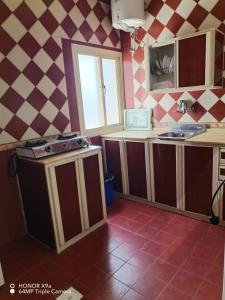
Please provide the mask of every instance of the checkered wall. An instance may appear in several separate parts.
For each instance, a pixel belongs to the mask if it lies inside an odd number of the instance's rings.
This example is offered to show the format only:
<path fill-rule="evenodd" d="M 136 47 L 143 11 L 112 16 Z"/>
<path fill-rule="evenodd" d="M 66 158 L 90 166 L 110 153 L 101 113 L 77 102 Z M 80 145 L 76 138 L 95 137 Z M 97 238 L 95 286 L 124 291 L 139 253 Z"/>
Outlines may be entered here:
<path fill-rule="evenodd" d="M 62 47 L 62 39 L 68 39 L 89 44 L 120 49 L 120 40 L 119 33 L 112 28 L 109 13 L 109 5 L 101 1 L 92 0 L 0 0 L 0 7 L 0 122 L 0 144 L 53 135 L 63 132 L 71 132 L 71 120 L 68 102 Z"/>
<path fill-rule="evenodd" d="M 171 93 L 149 93 L 146 89 L 147 84 L 146 79 L 146 64 L 143 51 L 139 46 L 133 56 L 129 58 L 129 49 L 125 38 L 126 44 L 122 43 L 122 47 L 127 49 L 125 52 L 127 66 L 129 61 L 132 66 L 133 78 L 133 85 L 129 76 L 129 70 L 125 76 L 125 86 L 129 89 L 133 89 L 133 98 L 130 92 L 126 98 L 126 104 L 128 108 L 133 107 L 137 108 L 142 107 L 154 109 L 154 121 L 167 123 L 176 122 L 205 122 L 203 123 L 225 122 L 225 89 L 190 91 Z M 138 36 L 140 40 L 144 40 L 147 44 L 151 44 L 157 41 L 163 41 L 178 36 L 209 28 L 218 28 L 225 33 L 225 1 L 223 0 L 167 0 L 151 0 L 151 1 L 146 13 L 146 25 L 138 31 Z M 183 115 L 177 112 L 177 102 L 181 99 L 191 99 L 196 102 L 196 112 L 187 113 Z"/>

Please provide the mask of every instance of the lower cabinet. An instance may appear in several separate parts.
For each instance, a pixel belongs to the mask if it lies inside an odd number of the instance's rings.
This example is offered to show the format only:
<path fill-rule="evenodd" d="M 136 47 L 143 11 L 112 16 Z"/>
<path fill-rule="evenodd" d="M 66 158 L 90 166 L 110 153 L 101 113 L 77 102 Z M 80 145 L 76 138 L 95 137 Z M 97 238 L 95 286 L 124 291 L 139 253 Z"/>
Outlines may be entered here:
<path fill-rule="evenodd" d="M 177 182 L 176 159 L 176 145 L 166 144 L 161 144 L 154 143 L 152 146 L 153 168 L 152 173 L 153 178 L 152 182 L 154 182 L 153 190 L 154 196 L 154 201 L 157 202 L 168 205 L 168 206 L 177 207 Z"/>
<path fill-rule="evenodd" d="M 214 168 L 218 168 L 218 166 L 214 166 L 213 161 L 213 147 L 186 146 L 184 148 L 184 179 L 185 210 L 205 215 L 209 215 L 214 183 L 213 172 Z"/>
<path fill-rule="evenodd" d="M 114 190 L 120 193 L 124 193 L 123 184 L 122 172 L 121 159 L 121 142 L 116 140 L 109 140 L 105 139 L 107 140 L 103 140 L 103 142 L 105 153 L 105 167 L 106 171 L 111 173 L 115 176 L 114 183 Z"/>
<path fill-rule="evenodd" d="M 130 195 L 136 196 L 147 200 L 148 198 L 147 173 L 149 173 L 148 164 L 148 144 L 143 142 L 139 142 L 127 141 L 125 142 L 126 148 L 126 155 L 127 169 L 129 192 Z"/>
<path fill-rule="evenodd" d="M 90 149 L 85 149 L 55 156 L 38 161 L 34 161 L 22 159 L 19 160 L 19 181 L 27 225 L 28 233 L 54 249 L 59 253 L 72 244 L 105 223 L 106 215 L 104 188 L 101 151 L 99 147 L 90 147 Z"/>
<path fill-rule="evenodd" d="M 115 175 L 115 190 L 135 200 L 135 198 L 146 201 L 154 202 L 156 206 L 168 208 L 189 212 L 200 215 L 208 216 L 209 215 L 212 196 L 217 184 L 219 173 L 221 178 L 225 178 L 224 171 L 225 167 L 224 159 L 222 155 L 223 151 L 221 149 L 221 156 L 220 160 L 224 165 L 221 165 L 218 173 L 219 148 L 215 146 L 192 145 L 175 141 L 167 142 L 156 140 L 149 141 L 143 140 L 131 140 L 127 139 L 119 140 L 111 140 L 103 139 L 105 146 L 105 159 L 107 166 L 107 170 Z M 223 218 L 225 218 L 225 209 L 224 207 Z"/>

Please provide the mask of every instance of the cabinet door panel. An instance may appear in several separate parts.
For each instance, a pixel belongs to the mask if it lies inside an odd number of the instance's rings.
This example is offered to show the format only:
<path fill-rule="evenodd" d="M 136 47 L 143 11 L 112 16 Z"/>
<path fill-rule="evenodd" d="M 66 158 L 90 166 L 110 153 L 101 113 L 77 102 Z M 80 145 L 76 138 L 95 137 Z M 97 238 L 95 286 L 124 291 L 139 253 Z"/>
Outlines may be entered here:
<path fill-rule="evenodd" d="M 222 77 L 223 69 L 223 60 L 224 50 L 223 52 L 224 46 L 224 35 L 221 33 L 216 31 L 215 36 L 215 62 L 214 81 L 214 85 L 217 86 L 222 86 L 223 84 L 223 75 Z"/>
<path fill-rule="evenodd" d="M 82 232 L 81 218 L 79 200 L 79 196 L 78 192 L 76 171 L 75 166 L 75 162 L 72 162 L 55 167 L 57 185 L 61 214 L 65 241 L 69 240 L 78 234 Z"/>
<path fill-rule="evenodd" d="M 157 144 L 153 144 L 153 151 L 154 173 L 155 199 L 155 201 L 171 206 L 175 207 L 177 206 L 176 183 L 176 145 Z"/>
<path fill-rule="evenodd" d="M 204 35 L 200 35 L 184 39 L 178 40 L 178 57 L 179 63 L 178 61 L 179 75 L 178 73 L 179 79 L 179 87 L 194 86 L 205 85 L 205 77 L 206 55 L 206 34 L 202 34 Z"/>
<path fill-rule="evenodd" d="M 121 164 L 120 155 L 120 151 L 119 142 L 117 141 L 106 140 L 105 143 L 105 150 L 106 154 L 107 168 L 108 172 L 112 173 L 115 177 L 114 184 L 114 190 L 121 193 L 123 192 L 122 177 Z"/>
<path fill-rule="evenodd" d="M 86 191 L 87 205 L 88 209 L 89 225 L 91 226 L 103 219 L 103 214 L 102 197 L 101 190 L 100 173 L 98 155 L 94 155 L 83 159 L 84 172 Z"/>
<path fill-rule="evenodd" d="M 223 186 L 222 189 L 222 197 L 220 198 L 223 198 L 219 200 L 223 202 L 221 203 L 222 205 L 222 220 L 225 221 L 225 186 Z"/>
<path fill-rule="evenodd" d="M 143 198 L 147 199 L 147 194 L 146 175 L 146 171 L 145 150 L 145 145 L 144 143 L 134 142 L 126 142 L 127 161 L 128 169 L 129 190 L 131 195 L 134 195 Z"/>
<path fill-rule="evenodd" d="M 46 181 L 45 171 L 43 166 L 38 164 L 34 162 L 23 160 L 19 160 L 19 179 L 25 214 L 28 231 L 31 235 L 55 249 L 56 247 L 53 224 L 51 214 L 51 212 L 48 194 L 48 189 Z"/>
<path fill-rule="evenodd" d="M 212 194 L 212 183 L 213 161 L 213 148 L 205 147 L 196 147 L 186 146 L 185 149 L 185 208 L 186 210 L 206 215 L 210 214 L 209 213 Z"/>

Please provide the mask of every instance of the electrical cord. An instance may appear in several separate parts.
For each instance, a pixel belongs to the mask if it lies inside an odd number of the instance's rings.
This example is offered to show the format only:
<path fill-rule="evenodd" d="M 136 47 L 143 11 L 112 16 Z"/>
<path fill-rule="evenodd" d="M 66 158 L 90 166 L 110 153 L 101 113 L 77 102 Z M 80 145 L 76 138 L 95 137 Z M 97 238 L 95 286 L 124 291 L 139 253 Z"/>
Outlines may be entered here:
<path fill-rule="evenodd" d="M 14 176 L 15 178 L 18 173 L 18 170 L 17 155 L 15 151 L 11 156 L 8 162 L 7 167 L 7 172 L 8 176 L 13 178 Z"/>
<path fill-rule="evenodd" d="M 214 194 L 212 198 L 211 204 L 210 215 L 209 219 L 211 223 L 211 224 L 216 225 L 218 225 L 220 221 L 219 217 L 215 215 L 215 214 L 213 210 L 213 205 L 217 195 L 222 186 L 225 184 L 225 178 L 220 184 Z"/>

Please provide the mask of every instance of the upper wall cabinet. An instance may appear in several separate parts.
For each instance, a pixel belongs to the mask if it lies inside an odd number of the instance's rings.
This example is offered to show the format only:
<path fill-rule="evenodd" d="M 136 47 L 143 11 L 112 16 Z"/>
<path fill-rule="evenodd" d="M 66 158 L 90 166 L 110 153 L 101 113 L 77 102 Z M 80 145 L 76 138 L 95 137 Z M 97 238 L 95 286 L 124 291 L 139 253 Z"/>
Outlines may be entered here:
<path fill-rule="evenodd" d="M 223 83 L 223 55 L 224 35 L 220 32 L 216 30 L 208 30 L 210 31 L 199 32 L 192 35 L 177 38 L 167 43 L 157 43 L 148 48 L 149 66 L 149 86 L 150 90 L 168 89 L 175 88 L 189 88 L 196 89 L 210 87 L 221 87 Z"/>
<path fill-rule="evenodd" d="M 169 88 L 176 88 L 177 84 L 176 83 L 176 62 L 175 57 L 176 47 L 175 40 L 171 41 L 171 42 L 159 45 L 158 43 L 154 44 L 153 46 L 149 48 L 150 68 L 150 90 Z"/>

